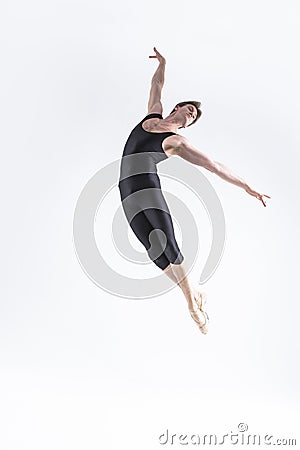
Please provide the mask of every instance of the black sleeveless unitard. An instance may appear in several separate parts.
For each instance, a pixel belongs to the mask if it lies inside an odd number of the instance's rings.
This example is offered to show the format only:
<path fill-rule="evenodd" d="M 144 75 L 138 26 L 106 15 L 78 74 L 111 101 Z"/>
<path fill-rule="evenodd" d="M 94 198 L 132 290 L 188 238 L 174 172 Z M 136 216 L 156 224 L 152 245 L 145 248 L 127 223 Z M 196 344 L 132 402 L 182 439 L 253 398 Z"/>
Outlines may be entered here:
<path fill-rule="evenodd" d="M 142 124 L 145 120 L 156 117 L 162 119 L 162 114 L 153 113 L 147 115 L 132 131 L 125 145 L 120 166 L 120 173 L 118 186 L 124 212 L 132 230 L 146 249 L 149 257 L 163 271 L 170 263 L 179 264 L 185 259 L 176 242 L 171 214 L 162 192 L 156 165 L 160 162 L 168 158 L 162 147 L 162 143 L 165 138 L 176 133 L 170 132 L 164 132 L 154 133 L 143 130 Z"/>

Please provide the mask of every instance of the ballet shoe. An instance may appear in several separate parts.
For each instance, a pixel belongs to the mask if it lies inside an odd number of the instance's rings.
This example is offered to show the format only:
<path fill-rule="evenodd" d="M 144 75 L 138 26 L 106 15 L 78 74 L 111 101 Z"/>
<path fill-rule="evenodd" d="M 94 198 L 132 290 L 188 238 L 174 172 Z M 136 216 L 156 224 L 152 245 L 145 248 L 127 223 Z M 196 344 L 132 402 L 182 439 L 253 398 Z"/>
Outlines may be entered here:
<path fill-rule="evenodd" d="M 190 314 L 193 319 L 197 324 L 200 330 L 203 334 L 207 334 L 208 330 L 209 317 L 207 313 L 203 308 L 207 301 L 206 298 L 206 294 L 202 293 L 199 293 L 200 300 L 200 302 L 198 298 L 195 298 L 195 302 L 197 306 L 197 310 L 191 309 L 189 309 Z M 203 324 L 203 316 L 205 320 Z M 200 316 L 201 318 L 202 320 L 200 320 Z"/>

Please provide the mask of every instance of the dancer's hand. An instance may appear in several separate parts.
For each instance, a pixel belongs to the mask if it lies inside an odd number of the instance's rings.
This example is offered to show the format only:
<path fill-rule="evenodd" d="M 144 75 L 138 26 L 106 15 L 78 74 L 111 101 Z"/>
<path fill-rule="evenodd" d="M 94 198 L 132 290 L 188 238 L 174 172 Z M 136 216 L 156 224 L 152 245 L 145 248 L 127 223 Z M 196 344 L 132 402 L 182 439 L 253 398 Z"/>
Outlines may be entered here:
<path fill-rule="evenodd" d="M 166 59 L 157 51 L 156 47 L 154 47 L 154 51 L 156 54 L 157 55 L 152 55 L 148 57 L 151 58 L 157 58 L 159 62 L 160 63 L 164 63 L 164 64 L 166 63 Z"/>
<path fill-rule="evenodd" d="M 264 199 L 262 198 L 264 197 L 271 198 L 271 197 L 265 194 L 261 194 L 255 191 L 248 186 L 245 189 L 247 193 L 253 196 L 254 196 L 263 203 L 263 204 L 266 208 L 266 204 Z"/>

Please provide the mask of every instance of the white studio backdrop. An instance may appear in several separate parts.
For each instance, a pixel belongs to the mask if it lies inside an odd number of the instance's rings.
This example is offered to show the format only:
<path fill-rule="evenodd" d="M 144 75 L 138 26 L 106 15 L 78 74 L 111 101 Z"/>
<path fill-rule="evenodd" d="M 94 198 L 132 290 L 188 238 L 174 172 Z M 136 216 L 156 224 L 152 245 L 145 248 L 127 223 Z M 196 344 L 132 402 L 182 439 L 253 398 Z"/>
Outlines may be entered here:
<path fill-rule="evenodd" d="M 272 434 L 279 438 L 297 438 L 299 410 L 299 296 L 298 292 L 299 228 L 299 149 L 298 120 L 300 111 L 298 44 L 300 38 L 299 5 L 297 1 L 238 1 L 142 2 L 44 1 L 2 1 L 0 15 L 1 57 L 1 189 L 2 193 L 0 359 L 1 378 L 0 447 L 6 450 L 152 449 L 183 447 L 177 438 L 163 446 L 158 437 L 168 430 L 173 434 L 235 433 L 240 422 L 248 425 L 248 433 Z M 189 315 L 183 295 L 177 287 L 158 298 L 140 301 L 126 300 L 103 291 L 86 276 L 77 259 L 72 240 L 72 221 L 77 200 L 85 184 L 102 167 L 121 157 L 128 134 L 146 114 L 151 79 L 158 62 L 147 57 L 153 53 L 153 45 L 167 58 L 166 79 L 162 98 L 165 117 L 179 100 L 201 100 L 203 114 L 198 124 L 182 132 L 200 150 L 227 165 L 255 189 L 271 196 L 266 208 L 252 196 L 199 167 L 216 189 L 226 215 L 226 249 L 217 271 L 205 286 L 211 323 L 209 335 L 202 335 Z M 110 263 L 122 273 L 131 270 L 110 244 L 110 223 L 120 200 L 115 186 L 95 223 L 95 237 Z M 197 280 L 209 249 L 210 228 L 202 205 L 186 191 L 179 190 L 175 181 L 161 177 L 162 187 L 185 201 L 199 222 L 202 250 L 191 276 Z M 158 269 L 152 264 L 138 268 L 137 277 L 157 276 Z"/>

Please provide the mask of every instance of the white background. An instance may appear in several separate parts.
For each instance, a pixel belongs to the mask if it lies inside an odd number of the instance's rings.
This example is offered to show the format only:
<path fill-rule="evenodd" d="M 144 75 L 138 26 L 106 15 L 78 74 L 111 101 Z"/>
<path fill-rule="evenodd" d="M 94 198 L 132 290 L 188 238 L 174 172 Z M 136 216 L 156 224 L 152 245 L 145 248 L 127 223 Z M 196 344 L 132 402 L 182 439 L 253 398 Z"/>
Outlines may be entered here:
<path fill-rule="evenodd" d="M 1 368 L 0 447 L 6 450 L 149 449 L 164 448 L 157 438 L 168 429 L 173 434 L 236 433 L 239 422 L 248 423 L 248 433 L 272 434 L 279 438 L 296 438 L 299 413 L 299 169 L 299 4 L 295 1 L 202 1 L 102 2 L 89 0 L 15 1 L 2 1 L 0 14 L 1 58 L 1 274 L 0 362 Z M 200 150 L 227 165 L 255 189 L 271 196 L 266 207 L 237 187 L 200 168 L 213 185 L 223 205 L 227 227 L 225 254 L 217 271 L 204 287 L 208 297 L 211 326 L 207 337 L 201 334 L 187 312 L 186 302 L 178 287 L 156 299 L 140 301 L 126 300 L 103 291 L 85 275 L 76 257 L 72 239 L 72 222 L 76 202 L 85 184 L 101 168 L 120 157 L 129 132 L 146 115 L 150 83 L 158 61 L 148 58 L 154 46 L 167 58 L 166 80 L 163 92 L 164 118 L 178 101 L 201 100 L 203 115 L 197 125 L 181 131 Z M 120 202 L 116 187 L 112 193 L 109 213 L 104 213 L 106 229 L 96 231 L 108 243 L 111 219 Z M 152 263 L 143 266 L 144 277 L 160 273 Z M 121 273 L 127 264 L 116 254 L 110 256 Z M 192 275 L 197 280 L 202 266 L 201 257 Z M 189 208 L 196 211 L 202 205 L 190 203 Z M 167 190 L 169 181 L 162 179 L 162 186 Z M 171 191 L 181 197 L 174 184 Z M 170 448 L 182 448 L 178 441 Z"/>

